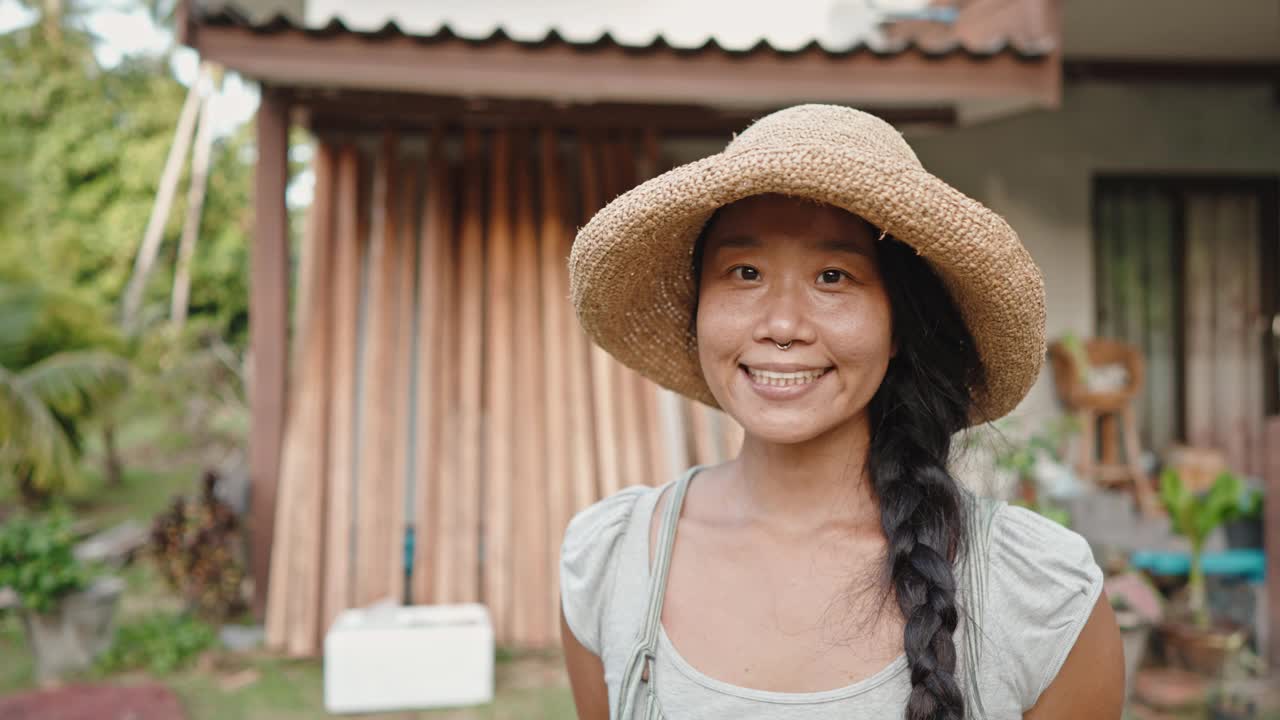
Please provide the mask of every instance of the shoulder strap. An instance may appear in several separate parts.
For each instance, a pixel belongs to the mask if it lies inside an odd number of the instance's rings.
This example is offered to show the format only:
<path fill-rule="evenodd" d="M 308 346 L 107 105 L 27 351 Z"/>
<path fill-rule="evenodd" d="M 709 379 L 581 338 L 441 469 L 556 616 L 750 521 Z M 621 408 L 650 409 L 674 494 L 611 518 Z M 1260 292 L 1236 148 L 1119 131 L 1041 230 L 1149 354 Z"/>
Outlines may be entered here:
<path fill-rule="evenodd" d="M 658 535 L 658 544 L 650 576 L 645 619 L 639 643 L 633 652 L 624 671 L 617 701 L 618 711 L 615 717 L 620 720 L 629 720 L 633 711 L 639 685 L 643 680 L 648 663 L 655 657 L 663 603 L 680 511 L 692 476 L 701 468 L 696 466 L 686 471 L 675 484 L 672 496 L 664 512 Z"/>

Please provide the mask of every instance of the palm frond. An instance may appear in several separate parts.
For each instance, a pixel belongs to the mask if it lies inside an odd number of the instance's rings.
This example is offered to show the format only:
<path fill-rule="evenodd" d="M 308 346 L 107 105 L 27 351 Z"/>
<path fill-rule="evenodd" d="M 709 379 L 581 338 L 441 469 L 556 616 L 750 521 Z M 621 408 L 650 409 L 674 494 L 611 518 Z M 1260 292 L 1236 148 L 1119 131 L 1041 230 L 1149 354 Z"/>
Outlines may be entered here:
<path fill-rule="evenodd" d="M 73 449 L 65 430 L 48 404 L 22 381 L 25 374 L 17 375 L 0 367 L 0 457 L 13 466 L 25 466 L 32 476 L 35 487 L 49 488 L 72 476 L 75 470 Z"/>
<path fill-rule="evenodd" d="M 127 384 L 129 376 L 129 364 L 119 357 L 102 351 L 76 351 L 56 354 L 34 364 L 17 376 L 17 380 L 25 390 L 40 399 L 57 413 L 74 414 L 89 409 L 95 401 L 106 401 L 120 392 Z"/>

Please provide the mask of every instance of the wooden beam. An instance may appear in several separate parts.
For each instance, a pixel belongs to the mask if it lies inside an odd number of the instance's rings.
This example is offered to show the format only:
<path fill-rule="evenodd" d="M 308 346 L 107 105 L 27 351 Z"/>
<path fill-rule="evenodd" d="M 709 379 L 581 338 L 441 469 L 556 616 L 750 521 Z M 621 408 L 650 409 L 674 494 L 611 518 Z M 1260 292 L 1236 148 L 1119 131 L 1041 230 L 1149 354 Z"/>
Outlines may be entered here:
<path fill-rule="evenodd" d="M 1263 520 L 1265 531 L 1266 580 L 1268 648 L 1264 651 L 1272 668 L 1280 667 L 1280 415 L 1267 418 L 1266 430 L 1265 485 L 1265 516 Z"/>
<path fill-rule="evenodd" d="M 509 642 L 511 629 L 513 515 L 516 508 L 513 495 L 515 467 L 511 444 L 516 427 L 513 419 L 515 364 L 513 353 L 513 332 L 514 296 L 512 287 L 514 242 L 511 221 L 510 170 L 511 166 L 510 135 L 505 129 L 492 133 L 490 148 L 488 198 L 488 222 L 485 240 L 486 258 L 485 370 L 486 449 L 484 468 L 485 551 L 483 560 L 484 602 L 490 609 L 495 635 L 500 643 Z"/>
<path fill-rule="evenodd" d="M 444 594 L 447 602 L 477 602 L 481 597 L 479 546 L 483 540 L 481 532 L 482 453 L 487 439 L 482 432 L 483 386 L 485 234 L 484 230 L 485 178 L 483 140 L 478 130 L 464 132 L 463 147 L 461 222 L 459 233 L 459 280 L 456 297 L 459 309 L 457 316 L 459 412 L 457 446 L 459 454 L 459 471 L 451 492 L 456 494 L 457 511 L 448 513 L 448 523 L 444 529 L 453 552 L 445 559 L 450 563 L 449 586 Z"/>
<path fill-rule="evenodd" d="M 300 311 L 308 331 L 302 333 L 293 373 L 295 380 L 290 398 L 290 410 L 282 454 L 276 533 L 272 556 L 272 582 L 268 601 L 267 644 L 295 656 L 315 655 L 324 632 L 322 592 L 328 443 L 328 416 L 332 387 L 330 381 L 334 243 L 333 203 L 336 154 L 331 145 L 320 143 L 315 158 L 315 193 L 308 219 L 308 233 L 300 253 L 311 258 L 300 263 L 311 275 L 306 281 L 315 300 Z"/>
<path fill-rule="evenodd" d="M 354 511 L 355 470 L 354 466 L 357 351 L 361 269 L 367 249 L 366 238 L 362 232 L 360 191 L 361 157 L 354 144 L 339 147 L 334 188 L 335 245 L 332 278 L 332 354 L 329 379 L 331 396 L 328 419 L 329 439 L 327 466 L 325 556 L 322 627 L 327 628 L 342 610 L 352 606 L 353 554 L 351 539 Z"/>
<path fill-rule="evenodd" d="M 1176 60 L 1109 58 L 1074 58 L 1063 61 L 1064 80 L 1070 82 L 1097 81 L 1148 84 L 1168 83 L 1210 85 L 1248 85 L 1269 84 L 1280 86 L 1280 63 L 1227 60 Z"/>
<path fill-rule="evenodd" d="M 287 394 L 288 293 L 289 251 L 285 194 L 288 177 L 288 103 L 273 87 L 264 86 L 256 119 L 258 156 L 256 168 L 254 241 L 251 252 L 250 337 L 252 360 L 250 399 L 252 429 L 249 441 L 251 489 L 251 573 L 254 580 L 254 610 L 259 616 L 264 612 L 269 584 L 270 562 Z"/>
<path fill-rule="evenodd" d="M 866 104 L 952 104 L 961 100 L 1026 97 L 1054 107 L 1060 93 L 1061 65 L 1052 55 L 1029 59 L 1008 51 L 980 58 L 961 51 L 938 56 L 915 49 L 880 55 L 867 51 L 835 55 L 815 47 L 795 53 L 760 52 L 733 54 L 719 51 L 679 52 L 658 48 L 642 52 L 615 46 L 584 47 L 567 44 L 528 45 L 501 39 L 482 44 L 443 38 L 425 42 L 404 36 L 366 37 L 350 33 L 313 35 L 298 31 L 263 33 L 236 26 L 199 26 L 188 40 L 202 56 L 255 79 L 294 86 L 343 87 L 445 95 L 548 99 L 563 102 L 661 102 L 763 107 L 808 101 Z"/>
<path fill-rule="evenodd" d="M 428 146 L 425 194 L 422 207 L 418 296 L 418 322 L 417 441 L 414 446 L 417 487 L 415 522 L 417 534 L 413 599 L 416 604 L 444 602 L 442 590 L 448 583 L 444 569 L 450 549 L 450 537 L 442 530 L 448 517 L 456 515 L 456 498 L 458 492 L 478 492 L 476 488 L 458 488 L 456 443 L 445 443 L 445 436 L 456 424 L 456 380 L 453 362 L 457 349 L 438 339 L 458 336 L 455 332 L 452 278 L 458 269 L 453 251 L 453 222 L 454 192 L 447 162 L 443 156 L 442 137 L 435 133 Z"/>
<path fill-rule="evenodd" d="M 571 359 L 582 358 L 582 352 L 575 352 L 574 338 L 582 335 L 573 320 L 569 306 L 565 251 L 567 230 L 562 226 L 563 200 L 556 134 L 551 128 L 543 128 L 538 133 L 540 210 L 539 241 L 539 268 L 541 272 L 541 297 L 544 386 L 546 398 L 556 400 L 543 403 L 546 438 L 547 511 L 548 553 L 546 559 L 551 602 L 546 616 L 541 619 L 551 630 L 551 639 L 557 639 L 559 625 L 558 552 L 574 503 L 575 466 L 570 449 L 579 445 L 575 404 L 579 403 L 583 381 L 581 363 L 570 363 Z"/>
<path fill-rule="evenodd" d="M 398 235 L 396 321 L 395 388 L 392 442 L 391 504 L 389 518 L 395 531 L 391 539 L 392 561 L 389 565 L 391 594 L 397 601 L 405 601 L 410 593 L 406 586 L 404 540 L 410 518 L 408 507 L 412 451 L 416 438 L 411 437 L 411 417 L 413 413 L 414 361 L 414 333 L 418 238 L 416 218 L 421 174 L 421 168 L 407 162 L 401 162 L 395 179 L 398 190 L 396 231 Z"/>
<path fill-rule="evenodd" d="M 387 379 L 395 377 L 398 342 L 397 333 L 398 269 L 400 265 L 400 235 L 397 230 L 396 190 L 399 186 L 397 140 L 389 133 L 382 140 L 374 177 L 371 202 L 370 256 L 365 286 L 367 309 L 360 346 L 362 354 L 358 428 L 356 527 L 355 538 L 357 563 L 354 568 L 354 602 L 358 607 L 391 598 L 392 589 L 389 580 L 399 545 L 401 518 L 391 517 L 395 443 L 392 437 L 397 430 L 394 416 L 397 395 L 407 392 Z"/>
<path fill-rule="evenodd" d="M 543 366 L 545 361 L 540 308 L 539 230 L 536 217 L 534 174 L 535 144 L 531 134 L 520 133 L 514 152 L 515 266 L 512 276 L 515 298 L 514 357 L 519 358 L 515 368 L 515 426 L 513 439 L 517 462 L 512 482 L 517 511 L 513 515 L 516 545 L 513 549 L 513 640 L 523 647 L 547 647 L 552 637 L 552 626 L 547 622 L 550 580 L 546 560 L 550 552 L 548 543 L 549 487 L 547 475 L 548 433 L 544 421 L 544 408 L 550 404 L 560 404 L 564 398 L 545 394 Z"/>
<path fill-rule="evenodd" d="M 571 127 L 595 131 L 616 130 L 645 131 L 660 127 L 666 136 L 728 140 L 734 132 L 741 131 L 755 119 L 783 106 L 773 105 L 752 109 L 711 107 L 707 105 L 676 103 L 564 103 L 534 100 L 440 96 L 395 92 L 294 88 L 291 100 L 304 116 L 304 122 L 318 135 L 398 129 L 406 132 L 435 127 Z M 957 123 L 956 107 L 947 104 L 902 106 L 863 104 L 859 107 L 901 128 L 925 126 L 952 127 Z"/>

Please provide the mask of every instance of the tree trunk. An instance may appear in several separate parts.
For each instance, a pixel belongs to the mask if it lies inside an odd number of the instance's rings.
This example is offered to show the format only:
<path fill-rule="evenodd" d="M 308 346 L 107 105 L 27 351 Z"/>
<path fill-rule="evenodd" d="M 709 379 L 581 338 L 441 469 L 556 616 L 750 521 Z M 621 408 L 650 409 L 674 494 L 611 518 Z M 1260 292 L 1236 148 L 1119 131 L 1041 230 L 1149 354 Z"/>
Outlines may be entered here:
<path fill-rule="evenodd" d="M 191 264 L 198 238 L 203 206 L 208 184 L 208 177 L 213 140 L 212 123 L 212 110 L 214 93 L 217 83 L 215 70 L 207 63 L 201 78 L 197 80 L 197 85 L 206 74 L 211 81 L 210 94 L 202 99 L 199 126 L 196 137 L 186 215 L 181 237 L 172 293 L 170 318 L 173 325 L 180 329 L 185 325 L 189 301 Z"/>
<path fill-rule="evenodd" d="M 123 463 L 120 457 L 116 441 L 116 426 L 113 418 L 107 417 L 104 422 L 102 428 L 102 434 L 104 446 L 104 474 L 107 485 L 113 488 L 123 487 Z"/>
<path fill-rule="evenodd" d="M 62 30 L 65 12 L 63 0 L 44 0 L 43 16 L 41 19 L 43 31 L 47 42 L 54 47 L 60 47 L 63 39 Z"/>
<path fill-rule="evenodd" d="M 125 294 L 122 315 L 122 324 L 126 331 L 134 331 L 148 276 L 152 269 L 162 241 L 164 228 L 180 178 L 184 159 L 190 146 L 200 103 L 201 73 L 190 88 L 182 109 L 174 138 L 163 170 L 154 204 Z"/>

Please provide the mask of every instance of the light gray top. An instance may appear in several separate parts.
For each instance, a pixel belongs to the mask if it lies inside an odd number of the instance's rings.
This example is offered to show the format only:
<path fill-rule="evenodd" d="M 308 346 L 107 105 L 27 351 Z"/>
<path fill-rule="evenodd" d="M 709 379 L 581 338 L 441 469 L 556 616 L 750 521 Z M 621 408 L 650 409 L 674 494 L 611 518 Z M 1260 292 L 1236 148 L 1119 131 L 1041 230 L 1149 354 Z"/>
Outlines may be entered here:
<path fill-rule="evenodd" d="M 972 497 L 974 511 L 969 516 L 988 520 L 973 527 L 971 562 L 956 566 L 963 621 L 957 629 L 958 675 L 973 717 L 1020 718 L 1056 676 L 1102 591 L 1102 573 L 1083 537 L 1033 512 L 995 500 Z M 602 659 L 614 720 L 622 685 L 643 635 L 650 590 L 649 524 L 662 491 L 677 484 L 674 480 L 661 487 L 631 486 L 579 512 L 568 525 L 561 550 L 560 571 L 561 598 L 567 623 L 579 642 Z M 662 712 L 667 718 L 845 720 L 901 717 L 911 688 L 905 654 L 871 676 L 846 687 L 821 692 L 783 693 L 734 686 L 703 674 L 683 659 L 659 624 L 652 669 L 652 688 Z"/>

